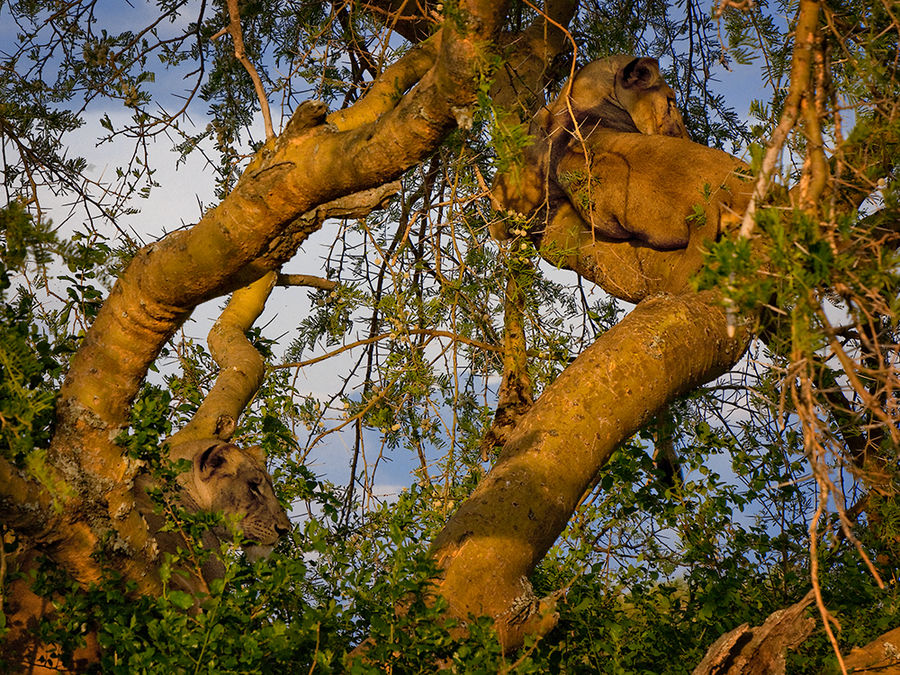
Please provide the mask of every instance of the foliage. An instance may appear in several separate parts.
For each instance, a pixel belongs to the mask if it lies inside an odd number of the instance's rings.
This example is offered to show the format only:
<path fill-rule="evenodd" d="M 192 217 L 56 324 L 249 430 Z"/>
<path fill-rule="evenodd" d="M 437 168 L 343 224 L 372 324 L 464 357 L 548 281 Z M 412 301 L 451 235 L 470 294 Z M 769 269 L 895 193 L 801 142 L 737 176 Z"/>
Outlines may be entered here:
<path fill-rule="evenodd" d="M 66 340 L 54 340 L 41 325 L 42 317 L 33 292 L 22 286 L 12 287 L 12 280 L 30 265 L 45 266 L 52 261 L 54 253 L 65 253 L 66 249 L 56 238 L 48 224 L 36 224 L 20 203 L 13 202 L 0 212 L 0 339 L 0 455 L 19 463 L 31 460 L 36 471 L 40 463 L 41 451 L 46 449 L 52 436 L 55 391 L 65 358 L 73 344 Z"/>
<path fill-rule="evenodd" d="M 670 485 L 651 457 L 659 440 L 652 421 L 618 450 L 532 580 L 537 592 L 559 598 L 559 627 L 515 656 L 503 656 L 489 620 L 447 621 L 432 594 L 435 569 L 426 546 L 487 469 L 480 444 L 493 412 L 502 362 L 504 291 L 510 275 L 521 281 L 530 374 L 537 395 L 625 311 L 614 299 L 540 263 L 524 229 L 506 246 L 489 240 L 483 178 L 520 161 L 528 130 L 490 102 L 490 76 L 501 64 L 485 64 L 472 129 L 455 131 L 428 160 L 402 177 L 400 193 L 386 209 L 359 220 L 329 223 L 321 268 L 337 288 L 291 293 L 290 309 L 248 335 L 268 363 L 266 380 L 240 420 L 234 441 L 265 448 L 280 499 L 289 504 L 296 528 L 270 559 L 250 564 L 231 541 L 224 544 L 225 577 L 197 602 L 172 580 L 178 568 L 210 553 L 199 546 L 169 560 L 161 597 L 140 597 L 115 574 L 85 591 L 49 565 L 39 569 L 37 590 L 56 601 L 59 612 L 40 629 L 68 655 L 93 630 L 103 649 L 101 672 L 689 672 L 717 636 L 743 622 L 754 624 L 805 594 L 810 584 L 809 529 L 825 483 L 834 503 L 856 514 L 851 529 L 832 516 L 818 520 L 818 579 L 827 607 L 841 620 L 840 647 L 864 643 L 900 621 L 896 582 L 878 589 L 861 554 L 891 583 L 900 569 L 896 420 L 877 411 L 896 410 L 900 199 L 896 178 L 900 128 L 896 14 L 884 3 L 824 3 L 830 95 L 821 114 L 835 189 L 818 199 L 818 209 L 785 207 L 804 175 L 809 140 L 795 132 L 783 151 L 781 183 L 757 212 L 755 238 L 713 243 L 696 288 L 724 290 L 729 312 L 752 317 L 761 340 L 733 374 L 669 406 L 684 478 Z M 17 27 L 16 45 L 3 50 L 0 71 L 0 138 L 7 203 L 0 218 L 0 454 L 41 479 L 63 371 L 112 282 L 142 240 L 126 227 L 140 198 L 176 223 L 182 216 L 151 201 L 161 195 L 151 145 L 167 137 L 183 162 L 201 159 L 219 198 L 228 193 L 259 143 L 254 86 L 220 28 L 228 21 L 225 4 L 163 0 L 143 7 L 154 17 L 127 30 L 88 0 L 57 4 L 17 0 L 0 5 L 0 20 Z M 569 27 L 579 62 L 621 52 L 658 56 L 695 140 L 745 155 L 755 170 L 785 106 L 792 46 L 784 20 L 794 6 L 778 0 L 710 16 L 692 3 L 583 3 Z M 285 120 L 300 100 L 320 97 L 334 110 L 360 99 L 378 73 L 406 49 L 363 4 L 240 2 L 244 43 L 272 100 L 281 100 Z M 161 453 L 162 440 L 189 421 L 212 386 L 218 368 L 190 324 L 167 345 L 120 441 L 161 483 L 153 497 L 169 523 L 199 539 L 219 519 L 173 507 L 175 467 Z M 101 121 L 103 143 L 131 144 L 126 164 L 100 177 L 69 147 L 90 116 Z M 750 69 L 772 89 L 736 112 L 715 80 L 727 76 L 719 64 Z M 818 672 L 835 665 L 828 639 L 821 629 L 790 658 L 790 672 Z M 68 238 L 56 233 L 46 214 L 74 200 L 84 221 Z M 548 67 L 546 91 L 556 93 L 573 65 L 571 52 Z M 507 29 L 521 29 L 535 17 L 529 3 L 513 3 Z"/>

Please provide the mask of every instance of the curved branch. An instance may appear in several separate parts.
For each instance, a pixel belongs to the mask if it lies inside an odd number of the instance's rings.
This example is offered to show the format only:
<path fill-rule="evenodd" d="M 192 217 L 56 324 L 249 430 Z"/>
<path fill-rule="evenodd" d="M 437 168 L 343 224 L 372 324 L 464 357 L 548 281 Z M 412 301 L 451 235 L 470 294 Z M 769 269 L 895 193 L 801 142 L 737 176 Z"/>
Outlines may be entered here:
<path fill-rule="evenodd" d="M 554 542 L 612 452 L 675 397 L 729 370 L 747 346 L 748 334 L 729 339 L 726 322 L 717 294 L 706 293 L 654 298 L 640 302 L 632 312 L 584 352 L 548 387 L 512 433 L 494 467 L 449 521 L 434 542 L 433 552 L 444 572 L 436 588 L 449 601 L 450 613 L 461 618 L 487 614 L 495 618 L 495 627 L 506 650 L 520 645 L 525 634 L 552 628 L 553 602 L 536 600 L 526 579 Z"/>
<path fill-rule="evenodd" d="M 264 122 L 267 142 L 275 137 L 269 106 L 265 91 L 258 73 L 246 54 L 243 41 L 238 0 L 227 0 L 227 6 L 229 14 L 229 25 L 223 30 L 231 35 L 234 46 L 234 56 L 244 67 L 252 81 L 259 101 Z M 213 39 L 219 36 L 215 35 Z"/>
<path fill-rule="evenodd" d="M 482 460 L 487 461 L 496 447 L 503 445 L 521 417 L 529 410 L 533 403 L 533 383 L 528 370 L 527 341 L 525 331 L 525 295 L 522 285 L 533 272 L 530 262 L 526 260 L 518 263 L 527 267 L 523 272 L 514 270 L 512 264 L 507 270 L 507 282 L 503 300 L 504 320 L 504 339 L 502 380 L 498 392 L 498 398 L 493 420 L 482 441 Z"/>
<path fill-rule="evenodd" d="M 292 256 L 299 242 L 322 225 L 320 220 L 307 221 L 297 217 L 337 198 L 388 183 L 432 152 L 456 123 L 457 113 L 475 103 L 479 69 L 503 13 L 503 3 L 468 0 L 443 28 L 438 59 L 416 86 L 378 119 L 341 133 L 328 126 L 288 131 L 260 151 L 233 191 L 190 230 L 177 232 L 140 251 L 119 278 L 70 365 L 58 404 L 57 428 L 50 450 L 49 463 L 66 469 L 65 479 L 79 491 L 66 505 L 67 512 L 106 502 L 116 486 L 128 481 L 131 470 L 114 439 L 127 422 L 131 402 L 161 348 L 199 303 L 248 285 Z M 112 511 L 123 505 L 110 501 L 110 522 L 92 521 L 101 540 L 103 531 L 116 530 L 123 536 L 115 541 L 126 557 L 128 546 L 140 547 L 139 533 L 124 535 Z M 88 558 L 92 548 L 75 546 L 64 555 Z"/>
<path fill-rule="evenodd" d="M 502 110 L 501 118 L 513 114 L 519 121 L 531 118 L 544 103 L 542 94 L 547 74 L 554 59 L 569 45 L 576 46 L 567 28 L 578 7 L 578 0 L 546 0 L 543 11 L 528 3 L 540 15 L 531 25 L 520 33 L 505 35 L 503 39 L 507 54 L 504 68 L 497 73 L 492 95 L 493 103 Z M 513 120 L 502 120 L 498 121 L 509 125 Z"/>
<path fill-rule="evenodd" d="M 262 384 L 265 373 L 265 363 L 261 355 L 246 337 L 246 333 L 260 315 L 275 284 L 277 273 L 272 271 L 246 287 L 235 291 L 208 335 L 208 345 L 212 356 L 220 369 L 216 382 L 189 423 L 168 440 L 173 458 L 178 458 L 177 447 L 189 440 L 218 437 L 227 441 L 233 431 L 236 421 Z"/>
<path fill-rule="evenodd" d="M 441 47 L 441 32 L 413 48 L 396 62 L 387 68 L 372 84 L 361 99 L 351 107 L 336 111 L 328 116 L 328 123 L 341 132 L 374 122 L 379 117 L 395 107 L 399 98 L 411 87 L 422 78 L 434 64 Z"/>

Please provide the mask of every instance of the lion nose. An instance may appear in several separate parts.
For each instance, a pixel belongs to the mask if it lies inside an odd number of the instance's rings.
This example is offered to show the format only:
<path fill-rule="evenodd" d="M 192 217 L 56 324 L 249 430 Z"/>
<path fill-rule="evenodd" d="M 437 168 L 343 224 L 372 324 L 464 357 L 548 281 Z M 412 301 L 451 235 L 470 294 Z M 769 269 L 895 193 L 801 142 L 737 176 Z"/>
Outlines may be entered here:
<path fill-rule="evenodd" d="M 290 531 L 291 527 L 289 523 L 287 524 L 276 524 L 275 528 L 278 538 L 282 537 Z"/>

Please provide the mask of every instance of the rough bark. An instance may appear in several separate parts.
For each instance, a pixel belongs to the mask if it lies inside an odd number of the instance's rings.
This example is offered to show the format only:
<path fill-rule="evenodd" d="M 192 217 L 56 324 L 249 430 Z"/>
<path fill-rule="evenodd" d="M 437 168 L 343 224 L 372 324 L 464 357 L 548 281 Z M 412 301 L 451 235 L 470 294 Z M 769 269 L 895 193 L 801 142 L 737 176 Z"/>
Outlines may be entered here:
<path fill-rule="evenodd" d="M 246 333 L 262 312 L 278 275 L 273 270 L 246 287 L 235 292 L 224 310 L 209 332 L 208 343 L 211 355 L 221 370 L 215 383 L 188 424 L 169 439 L 171 457 L 190 459 L 176 450 L 182 441 L 214 437 L 228 441 L 234 430 L 235 422 L 261 385 L 265 374 L 265 364 L 263 358 L 246 337 Z"/>
<path fill-rule="evenodd" d="M 649 298 L 577 358 L 540 397 L 510 437 L 493 469 L 447 524 L 434 543 L 434 552 L 444 572 L 437 589 L 449 602 L 451 612 L 458 617 L 487 614 L 495 618 L 501 641 L 508 650 L 520 645 L 525 634 L 547 632 L 555 622 L 552 601 L 539 601 L 532 593 L 528 576 L 562 531 L 578 503 L 611 453 L 673 398 L 725 372 L 734 365 L 746 347 L 747 334 L 728 338 L 726 317 L 712 294 L 688 294 Z"/>
<path fill-rule="evenodd" d="M 528 411 L 533 403 L 533 384 L 528 369 L 527 344 L 525 330 L 525 300 L 524 291 L 521 285 L 525 277 L 530 274 L 530 269 L 519 275 L 509 269 L 504 300 L 504 343 L 502 380 L 498 392 L 498 398 L 494 418 L 482 442 L 482 456 L 485 461 L 493 454 L 494 449 L 503 445 L 521 417 Z"/>
<path fill-rule="evenodd" d="M 803 599 L 787 608 L 772 613 L 761 626 L 753 628 L 743 624 L 723 635 L 713 643 L 702 661 L 693 671 L 693 675 L 784 675 L 786 664 L 786 652 L 800 645 L 812 632 L 815 627 L 815 621 L 804 613 L 813 600 L 813 594 L 811 590 Z"/>
<path fill-rule="evenodd" d="M 853 648 L 848 656 L 844 657 L 844 663 L 848 671 L 857 674 L 900 675 L 900 626 L 888 632 L 864 646 Z"/>
<path fill-rule="evenodd" d="M 497 122 L 511 124 L 530 121 L 531 117 L 545 104 L 543 90 L 554 60 L 571 45 L 571 38 L 566 29 L 578 7 L 578 0 L 551 0 L 545 2 L 543 14 L 522 32 L 505 34 L 500 40 L 503 46 L 504 66 L 497 74 L 491 98 L 499 111 Z"/>

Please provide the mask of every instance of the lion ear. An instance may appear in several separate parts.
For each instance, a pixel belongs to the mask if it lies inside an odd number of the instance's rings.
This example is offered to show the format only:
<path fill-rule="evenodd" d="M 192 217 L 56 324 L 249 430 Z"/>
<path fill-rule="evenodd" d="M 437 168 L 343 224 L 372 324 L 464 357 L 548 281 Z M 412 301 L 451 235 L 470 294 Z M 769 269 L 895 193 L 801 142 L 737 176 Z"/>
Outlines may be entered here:
<path fill-rule="evenodd" d="M 209 480 L 214 472 L 227 462 L 225 451 L 229 444 L 220 443 L 211 446 L 201 453 L 196 462 L 196 467 L 202 480 Z"/>
<path fill-rule="evenodd" d="M 263 448 L 258 445 L 254 445 L 256 446 L 251 446 L 244 449 L 245 452 L 257 461 L 263 466 L 265 466 L 267 457 L 265 452 Z"/>
<path fill-rule="evenodd" d="M 658 62 L 655 58 L 641 57 L 633 60 L 624 67 L 622 71 L 622 79 L 624 88 L 647 88 L 653 84 L 660 76 Z"/>

